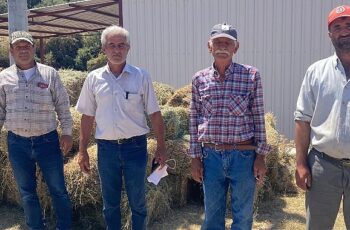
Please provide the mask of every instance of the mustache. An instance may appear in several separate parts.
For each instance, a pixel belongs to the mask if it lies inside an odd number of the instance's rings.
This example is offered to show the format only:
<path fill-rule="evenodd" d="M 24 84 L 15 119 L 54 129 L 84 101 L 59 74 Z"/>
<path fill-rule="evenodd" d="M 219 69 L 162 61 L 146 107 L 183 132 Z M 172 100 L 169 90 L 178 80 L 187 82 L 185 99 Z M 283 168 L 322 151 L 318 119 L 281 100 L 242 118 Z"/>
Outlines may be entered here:
<path fill-rule="evenodd" d="M 216 54 L 223 54 L 230 55 L 230 53 L 228 51 L 224 50 L 217 50 L 213 53 Z"/>

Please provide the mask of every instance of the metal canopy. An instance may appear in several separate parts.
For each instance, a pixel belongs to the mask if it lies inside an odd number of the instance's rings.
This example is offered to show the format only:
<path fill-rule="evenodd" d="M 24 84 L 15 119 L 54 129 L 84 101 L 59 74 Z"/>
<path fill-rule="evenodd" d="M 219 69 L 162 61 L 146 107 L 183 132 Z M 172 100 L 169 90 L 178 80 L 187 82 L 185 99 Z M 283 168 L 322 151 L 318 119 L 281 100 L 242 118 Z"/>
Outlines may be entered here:
<path fill-rule="evenodd" d="M 104 28 L 113 24 L 122 26 L 122 0 L 88 0 L 86 1 L 82 1 L 63 4 L 49 7 L 35 8 L 28 10 L 28 29 L 34 38 L 39 39 L 62 36 L 85 32 L 98 31 L 104 29 Z M 0 36 L 8 36 L 8 14 L 0 14 Z"/>

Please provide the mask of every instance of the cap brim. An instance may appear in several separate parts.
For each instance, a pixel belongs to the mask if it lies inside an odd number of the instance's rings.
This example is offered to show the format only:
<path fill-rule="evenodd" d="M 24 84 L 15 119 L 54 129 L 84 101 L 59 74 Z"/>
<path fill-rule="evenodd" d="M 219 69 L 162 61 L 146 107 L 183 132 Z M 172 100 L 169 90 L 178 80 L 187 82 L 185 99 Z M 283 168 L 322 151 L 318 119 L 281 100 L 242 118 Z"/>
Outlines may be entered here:
<path fill-rule="evenodd" d="M 10 43 L 13 44 L 19 41 L 26 41 L 30 43 L 32 46 L 33 44 L 33 43 L 30 39 L 24 38 L 17 38 L 15 39 Z"/>
<path fill-rule="evenodd" d="M 328 21 L 328 26 L 337 19 L 339 18 L 346 17 L 350 17 L 350 14 L 345 14 L 347 15 L 343 15 L 333 18 L 329 23 Z"/>
<path fill-rule="evenodd" d="M 221 33 L 222 34 L 218 34 L 211 37 L 211 39 L 213 39 L 221 37 L 229 38 L 230 39 L 236 41 L 237 39 L 230 35 L 229 34 Z"/>

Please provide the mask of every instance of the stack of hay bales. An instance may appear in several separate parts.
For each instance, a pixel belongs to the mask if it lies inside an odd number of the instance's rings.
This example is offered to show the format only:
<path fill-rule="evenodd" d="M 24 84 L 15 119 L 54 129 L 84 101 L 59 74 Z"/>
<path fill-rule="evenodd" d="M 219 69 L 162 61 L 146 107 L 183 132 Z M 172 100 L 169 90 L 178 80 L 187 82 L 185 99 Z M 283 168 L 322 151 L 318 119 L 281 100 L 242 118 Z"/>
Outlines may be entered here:
<path fill-rule="evenodd" d="M 165 105 L 174 93 L 174 88 L 169 85 L 162 83 L 157 82 L 153 82 L 153 86 L 156 93 L 156 95 L 159 105 Z"/>
<path fill-rule="evenodd" d="M 291 141 L 287 140 L 284 136 L 280 135 L 276 129 L 276 119 L 272 113 L 265 113 L 265 120 L 267 139 L 268 144 L 271 146 L 271 151 L 266 158 L 266 164 L 268 169 L 266 177 L 263 185 L 258 187 L 257 192 L 257 198 L 256 203 L 272 198 L 278 194 L 292 193 L 296 193 L 297 189 L 294 182 L 294 156 L 287 153 L 295 146 Z"/>
<path fill-rule="evenodd" d="M 171 212 L 172 208 L 185 205 L 188 199 L 190 172 L 190 163 L 191 159 L 187 156 L 186 152 L 189 147 L 188 132 L 189 105 L 191 97 L 191 86 L 186 86 L 174 92 L 171 87 L 163 84 L 155 84 L 156 93 L 161 105 L 161 111 L 165 121 L 166 137 L 166 151 L 169 159 L 173 159 L 177 162 L 175 169 L 168 169 L 169 176 L 163 178 L 157 186 L 146 182 L 147 189 L 146 193 L 149 223 L 162 218 Z M 80 171 L 76 156 L 72 155 L 65 167 L 65 174 L 68 191 L 72 200 L 75 220 L 85 229 L 98 229 L 103 227 L 102 212 L 102 201 L 97 166 L 96 146 L 92 137 L 89 150 L 90 155 L 91 175 L 86 177 Z M 296 191 L 292 177 L 292 158 L 287 153 L 290 146 L 286 139 L 279 135 L 275 128 L 276 121 L 271 113 L 265 116 L 266 122 L 268 142 L 272 147 L 272 152 L 267 158 L 267 165 L 269 169 L 265 184 L 257 189 L 258 202 L 277 193 Z M 6 131 L 2 131 L 0 139 L 0 194 L 3 199 L 19 204 L 20 202 L 16 186 L 7 156 Z M 85 77 L 85 73 L 75 77 L 68 71 L 60 71 L 62 79 L 67 88 L 71 87 L 69 93 L 74 105 Z M 43 207 L 47 211 L 51 211 L 52 208 L 46 186 L 38 170 L 38 189 L 39 197 Z M 72 107 L 71 111 L 73 118 L 73 153 L 78 150 L 80 126 L 80 115 Z M 123 190 L 121 211 L 123 216 L 123 229 L 131 229 L 131 219 L 125 190 Z M 152 131 L 148 138 L 148 166 L 147 177 L 150 173 L 150 166 L 156 150 L 156 140 Z M 69 83 L 68 75 L 78 79 L 78 83 Z M 169 166 L 173 166 L 173 162 L 168 162 Z"/>
<path fill-rule="evenodd" d="M 59 74 L 63 84 L 68 92 L 71 106 L 75 106 L 79 97 L 80 93 L 82 87 L 86 77 L 87 77 L 87 72 L 84 72 L 66 69 L 59 69 Z"/>

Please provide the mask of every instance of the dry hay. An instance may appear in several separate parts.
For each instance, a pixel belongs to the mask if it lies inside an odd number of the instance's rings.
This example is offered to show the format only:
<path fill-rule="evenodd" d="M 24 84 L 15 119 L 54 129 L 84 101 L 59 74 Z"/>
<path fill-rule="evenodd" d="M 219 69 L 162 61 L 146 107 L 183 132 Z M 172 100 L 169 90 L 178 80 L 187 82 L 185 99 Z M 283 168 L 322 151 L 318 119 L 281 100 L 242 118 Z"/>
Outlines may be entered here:
<path fill-rule="evenodd" d="M 191 85 L 187 85 L 175 91 L 171 98 L 168 100 L 167 105 L 170 106 L 177 107 L 179 106 L 187 108 L 189 107 L 192 95 L 191 94 L 192 90 L 192 86 Z"/>
<path fill-rule="evenodd" d="M 176 140 L 166 140 L 166 152 L 169 159 L 173 159 L 176 161 L 176 165 L 175 169 L 168 168 L 169 175 L 165 178 L 168 184 L 170 192 L 171 202 L 171 206 L 182 206 L 186 204 L 187 200 L 188 180 L 190 177 L 191 158 L 185 153 L 189 147 L 189 142 L 182 139 Z M 147 141 L 149 157 L 148 164 L 148 171 L 147 175 L 151 174 L 150 173 L 151 163 L 155 153 L 157 145 L 155 139 L 150 139 Z M 168 163 L 170 167 L 175 166 L 173 162 L 169 161 Z"/>
<path fill-rule="evenodd" d="M 170 195 L 172 195 L 168 184 L 166 179 L 162 179 L 157 186 L 154 185 L 147 182 L 146 187 L 146 191 L 147 213 L 147 225 L 151 224 L 155 221 L 161 220 L 167 216 L 171 211 L 171 200 Z M 128 203 L 127 196 L 124 189 L 122 193 L 121 205 L 122 221 L 122 230 L 130 230 L 132 225 L 131 220 L 131 212 Z"/>
<path fill-rule="evenodd" d="M 266 163 L 268 170 L 263 185 L 259 186 L 258 185 L 256 199 L 257 204 L 261 201 L 272 198 L 276 195 L 282 193 L 296 193 L 297 189 L 294 183 L 294 157 L 288 154 L 289 150 L 293 147 L 293 144 L 288 140 L 277 132 L 276 127 L 276 119 L 272 113 L 267 113 L 265 117 L 267 140 L 268 143 L 271 147 L 271 151 L 266 158 Z"/>
<path fill-rule="evenodd" d="M 87 72 L 84 72 L 66 69 L 59 69 L 59 74 L 64 85 L 69 95 L 70 103 L 73 106 L 75 106 L 79 97 L 80 93 L 82 87 L 86 77 L 87 77 Z"/>
<path fill-rule="evenodd" d="M 80 131 L 80 127 L 81 119 L 82 115 L 73 107 L 71 107 L 70 110 L 72 117 L 73 122 L 72 131 L 73 146 L 68 155 L 68 157 L 73 156 L 79 149 Z M 88 146 L 92 146 L 95 142 L 94 133 L 95 135 L 95 125 L 94 123 L 94 127 L 91 133 L 89 144 Z M 61 128 L 60 125 L 57 129 L 59 134 L 61 135 Z"/>
<path fill-rule="evenodd" d="M 164 121 L 165 129 L 165 139 L 168 140 L 172 140 L 180 138 L 184 135 L 188 133 L 188 114 L 186 110 L 186 109 L 174 107 L 166 106 L 162 106 L 161 109 L 162 116 Z M 154 137 L 154 132 L 151 126 L 151 131 L 148 136 L 149 137 Z"/>
<path fill-rule="evenodd" d="M 174 93 L 174 88 L 169 85 L 162 83 L 157 82 L 153 82 L 153 86 L 156 94 L 159 105 L 165 105 Z"/>
<path fill-rule="evenodd" d="M 77 161 L 78 157 L 77 156 L 71 160 L 66 164 L 64 168 L 65 172 L 66 185 L 74 208 L 76 208 L 90 204 L 94 205 L 102 202 L 101 197 L 100 190 L 100 186 L 98 173 L 97 166 L 97 146 L 95 145 L 88 148 L 89 157 L 90 161 L 90 167 L 91 171 L 90 175 L 86 176 L 82 173 L 79 166 Z"/>

